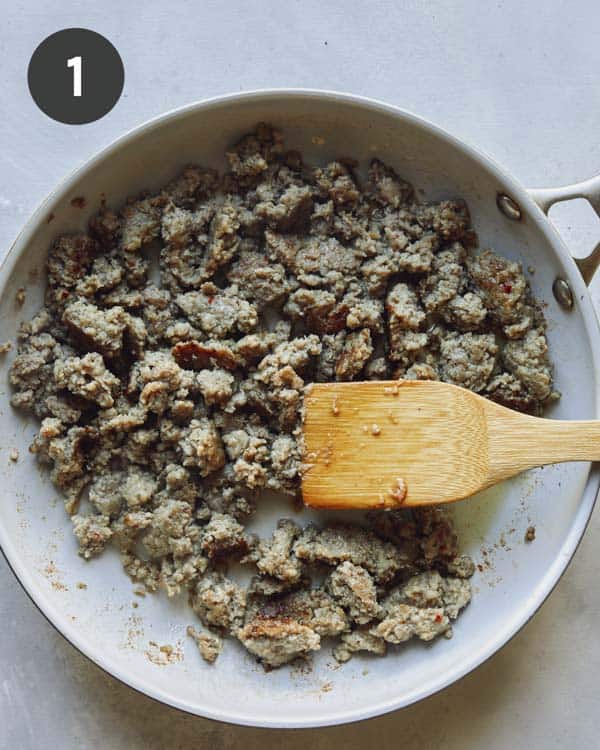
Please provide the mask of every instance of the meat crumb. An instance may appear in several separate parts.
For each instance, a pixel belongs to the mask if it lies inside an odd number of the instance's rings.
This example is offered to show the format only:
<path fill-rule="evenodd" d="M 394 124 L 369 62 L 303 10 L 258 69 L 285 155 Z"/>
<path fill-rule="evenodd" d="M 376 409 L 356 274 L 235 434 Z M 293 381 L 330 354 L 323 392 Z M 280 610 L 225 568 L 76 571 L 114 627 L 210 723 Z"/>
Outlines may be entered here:
<path fill-rule="evenodd" d="M 399 504 L 403 503 L 407 495 L 407 485 L 404 479 L 397 477 L 395 485 L 389 492 L 390 496 Z"/>
<path fill-rule="evenodd" d="M 222 640 L 216 635 L 208 633 L 203 633 L 196 631 L 194 627 L 188 626 L 186 633 L 196 642 L 201 656 L 207 663 L 214 663 L 218 657 L 222 650 Z"/>
<path fill-rule="evenodd" d="M 18 449 L 14 448 L 10 451 L 9 455 L 9 459 L 13 462 L 17 462 L 19 459 L 19 453 Z"/>
<path fill-rule="evenodd" d="M 160 645 L 153 641 L 149 641 L 148 648 L 145 652 L 145 654 L 149 661 L 157 666 L 165 666 L 176 663 L 183 660 L 183 653 L 179 644 L 175 647 L 170 644 Z"/>
<path fill-rule="evenodd" d="M 529 526 L 526 531 L 525 536 L 525 541 L 527 542 L 531 542 L 535 540 L 536 536 L 536 530 L 534 526 Z"/>
<path fill-rule="evenodd" d="M 9 352 L 12 348 L 12 342 L 8 341 L 7 342 L 1 343 L 0 346 L 0 355 L 3 355 Z"/>
<path fill-rule="evenodd" d="M 24 287 L 20 287 L 17 291 L 15 297 L 15 298 L 17 305 L 21 306 L 24 304 L 26 297 L 26 292 Z"/>

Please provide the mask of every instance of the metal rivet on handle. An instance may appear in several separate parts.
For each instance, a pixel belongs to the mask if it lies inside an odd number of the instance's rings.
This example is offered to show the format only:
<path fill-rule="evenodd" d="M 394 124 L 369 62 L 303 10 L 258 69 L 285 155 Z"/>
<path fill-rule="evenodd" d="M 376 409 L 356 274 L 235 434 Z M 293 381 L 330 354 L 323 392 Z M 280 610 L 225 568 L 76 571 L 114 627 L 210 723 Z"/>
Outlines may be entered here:
<path fill-rule="evenodd" d="M 573 295 L 569 283 L 563 278 L 557 277 L 554 282 L 552 287 L 553 293 L 559 305 L 565 309 L 572 309 L 574 304 Z"/>
<path fill-rule="evenodd" d="M 509 219 L 513 221 L 520 221 L 522 217 L 521 209 L 518 203 L 508 195 L 499 192 L 497 195 L 496 201 L 498 209 Z"/>

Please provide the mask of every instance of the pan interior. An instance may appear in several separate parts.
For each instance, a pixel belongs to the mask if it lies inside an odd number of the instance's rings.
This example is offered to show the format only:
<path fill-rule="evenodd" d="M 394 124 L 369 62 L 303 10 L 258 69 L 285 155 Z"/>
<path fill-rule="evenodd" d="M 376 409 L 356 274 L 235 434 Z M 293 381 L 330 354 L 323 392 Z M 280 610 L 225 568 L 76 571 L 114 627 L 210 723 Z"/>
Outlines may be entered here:
<path fill-rule="evenodd" d="M 339 668 L 326 645 L 306 670 L 285 668 L 267 673 L 235 643 L 229 641 L 215 668 L 204 664 L 184 630 L 194 619 L 184 599 L 168 600 L 164 595 L 136 598 L 113 550 L 89 564 L 79 558 L 66 514 L 46 474 L 40 472 L 27 448 L 37 427 L 14 412 L 9 405 L 8 355 L 3 363 L 0 408 L 5 424 L 0 449 L 0 542 L 11 565 L 37 603 L 66 636 L 104 668 L 152 696 L 189 711 L 222 720 L 269 726 L 307 726 L 354 720 L 403 706 L 451 683 L 500 647 L 537 608 L 567 563 L 592 509 L 598 476 L 588 481 L 589 464 L 574 464 L 538 469 L 453 507 L 463 550 L 477 562 L 473 601 L 458 620 L 452 640 L 441 639 L 430 646 L 410 643 L 382 660 L 360 656 Z M 530 278 L 535 296 L 545 302 L 551 355 L 556 367 L 556 385 L 563 395 L 547 416 L 563 419 L 594 418 L 598 394 L 593 370 L 597 359 L 597 334 L 589 300 L 578 296 L 574 311 L 564 312 L 552 298 L 552 282 L 560 274 L 581 292 L 582 286 L 542 216 L 524 206 L 522 222 L 509 221 L 496 209 L 496 193 L 505 191 L 522 200 L 518 187 L 483 158 L 414 119 L 390 109 L 343 97 L 300 93 L 239 97 L 188 109 L 142 129 L 111 148 L 60 187 L 47 204 L 29 222 L 0 273 L 0 340 L 15 340 L 17 325 L 38 310 L 43 298 L 45 252 L 56 235 L 83 229 L 105 195 L 110 206 L 117 206 L 128 196 L 163 184 L 188 162 L 223 167 L 217 155 L 260 120 L 282 127 L 288 146 L 299 150 L 314 164 L 342 155 L 353 156 L 364 166 L 373 155 L 387 162 L 431 199 L 462 197 L 467 200 L 481 244 L 532 269 Z M 264 533 L 289 509 L 281 498 L 264 497 L 254 525 Z M 162 667 L 153 663 L 151 643 L 172 645 L 181 657 Z M 15 305 L 15 291 L 23 285 L 27 291 L 24 307 Z M 536 527 L 536 541 L 528 544 L 523 538 L 528 526 Z M 71 198 L 84 195 L 87 203 L 84 209 L 71 206 Z M 11 449 L 19 449 L 20 461 L 8 461 Z M 313 514 L 307 510 L 300 520 L 306 523 Z"/>

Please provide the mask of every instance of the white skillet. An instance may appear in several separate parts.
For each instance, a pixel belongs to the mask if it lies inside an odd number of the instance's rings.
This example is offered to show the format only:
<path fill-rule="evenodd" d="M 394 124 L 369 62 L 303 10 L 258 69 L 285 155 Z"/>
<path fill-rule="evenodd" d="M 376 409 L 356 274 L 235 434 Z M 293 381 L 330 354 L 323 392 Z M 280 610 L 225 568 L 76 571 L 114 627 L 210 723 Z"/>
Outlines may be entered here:
<path fill-rule="evenodd" d="M 8 356 L 2 367 L 0 462 L 0 546 L 19 581 L 46 617 L 73 645 L 111 674 L 150 696 L 191 713 L 225 721 L 267 727 L 307 727 L 355 721 L 406 706 L 449 685 L 493 655 L 534 614 L 558 580 L 573 555 L 590 517 L 599 485 L 599 470 L 587 464 L 562 465 L 533 472 L 492 490 L 493 498 L 467 500 L 454 509 L 464 548 L 483 568 L 474 576 L 474 600 L 458 621 L 452 641 L 441 639 L 429 646 L 412 642 L 384 659 L 358 658 L 338 669 L 326 645 L 308 672 L 288 668 L 266 673 L 236 643 L 229 643 L 214 667 L 203 663 L 184 629 L 194 619 L 184 600 L 172 602 L 163 595 L 139 599 L 121 568 L 117 555 L 109 552 L 90 564 L 78 557 L 70 525 L 56 492 L 27 450 L 37 426 L 14 412 L 9 405 Z M 373 155 L 388 162 L 432 199 L 462 195 L 468 202 L 481 243 L 536 269 L 531 281 L 536 297 L 545 300 L 557 386 L 564 395 L 549 416 L 557 418 L 598 418 L 600 345 L 598 326 L 583 276 L 544 213 L 554 201 L 584 196 L 600 211 L 600 179 L 558 189 L 527 191 L 488 157 L 418 117 L 380 102 L 331 92 L 299 90 L 274 90 L 232 95 L 194 104 L 156 118 L 115 141 L 59 185 L 29 220 L 0 267 L 0 341 L 14 338 L 19 321 L 30 317 L 42 304 L 45 253 L 59 233 L 83 230 L 105 195 L 112 206 L 141 190 L 161 186 L 189 161 L 221 167 L 223 150 L 262 119 L 283 128 L 288 146 L 302 151 L 308 161 L 321 163 L 341 154 L 359 158 L 364 166 Z M 286 503 L 264 499 L 255 526 L 267 533 L 276 519 L 291 512 Z M 156 648 L 149 642 L 176 647 L 170 664 L 156 665 Z M 588 281 L 599 260 L 595 255 L 582 265 Z M 15 305 L 15 291 L 23 285 L 27 291 L 25 306 Z M 523 534 L 530 524 L 536 527 L 536 541 L 526 545 Z M 553 293 L 553 285 L 562 301 L 574 301 L 571 310 L 560 305 Z M 72 198 L 85 196 L 85 209 L 71 205 Z M 17 464 L 8 459 L 15 446 L 21 454 Z"/>

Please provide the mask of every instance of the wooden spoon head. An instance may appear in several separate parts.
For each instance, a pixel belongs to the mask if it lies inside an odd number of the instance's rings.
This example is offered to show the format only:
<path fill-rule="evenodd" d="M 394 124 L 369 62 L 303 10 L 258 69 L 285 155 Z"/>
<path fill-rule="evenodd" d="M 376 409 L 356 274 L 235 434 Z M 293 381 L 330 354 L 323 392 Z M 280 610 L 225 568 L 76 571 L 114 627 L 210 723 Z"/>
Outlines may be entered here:
<path fill-rule="evenodd" d="M 361 382 L 314 384 L 305 398 L 303 498 L 306 505 L 321 508 L 391 508 L 450 502 L 464 498 L 488 485 L 488 460 L 486 400 L 464 389 L 435 381 L 373 381 Z"/>

